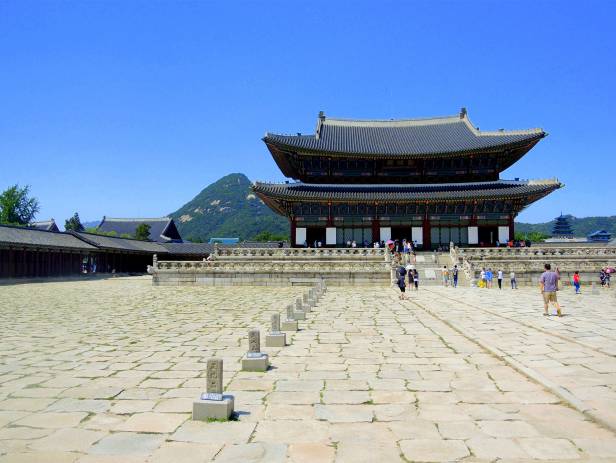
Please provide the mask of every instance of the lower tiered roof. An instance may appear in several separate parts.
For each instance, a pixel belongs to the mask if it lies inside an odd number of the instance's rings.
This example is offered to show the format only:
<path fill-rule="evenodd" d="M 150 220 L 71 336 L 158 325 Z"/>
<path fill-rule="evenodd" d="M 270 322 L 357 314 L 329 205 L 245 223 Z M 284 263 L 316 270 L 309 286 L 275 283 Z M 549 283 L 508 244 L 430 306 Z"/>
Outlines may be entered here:
<path fill-rule="evenodd" d="M 444 201 L 451 200 L 455 201 L 522 198 L 529 196 L 545 196 L 563 185 L 557 180 L 530 180 L 526 181 L 512 180 L 501 180 L 492 182 L 461 183 L 443 184 L 393 184 L 358 185 L 287 183 L 282 184 L 255 182 L 252 188 L 254 192 L 262 198 L 278 200 L 297 201 L 373 202 L 407 202 Z"/>

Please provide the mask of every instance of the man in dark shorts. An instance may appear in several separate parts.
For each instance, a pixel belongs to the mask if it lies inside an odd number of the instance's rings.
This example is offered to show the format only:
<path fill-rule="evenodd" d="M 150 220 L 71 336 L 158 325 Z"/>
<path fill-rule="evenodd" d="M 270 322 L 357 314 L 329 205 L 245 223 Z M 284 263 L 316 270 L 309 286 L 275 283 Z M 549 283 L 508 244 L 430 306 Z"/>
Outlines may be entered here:
<path fill-rule="evenodd" d="M 558 316 L 562 316 L 561 308 L 557 300 L 558 283 L 560 278 L 558 273 L 551 271 L 551 264 L 545 264 L 545 270 L 540 279 L 540 287 L 544 303 L 544 316 L 549 316 L 548 306 L 551 301 L 556 307 Z"/>

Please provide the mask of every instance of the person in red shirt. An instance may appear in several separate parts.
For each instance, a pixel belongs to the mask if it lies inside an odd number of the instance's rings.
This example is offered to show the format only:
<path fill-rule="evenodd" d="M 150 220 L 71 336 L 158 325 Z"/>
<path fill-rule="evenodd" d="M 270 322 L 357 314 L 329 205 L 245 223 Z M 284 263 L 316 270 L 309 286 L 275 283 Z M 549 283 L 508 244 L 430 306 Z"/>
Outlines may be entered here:
<path fill-rule="evenodd" d="M 579 271 L 575 271 L 573 277 L 573 282 L 575 289 L 575 294 L 580 294 L 580 286 L 581 286 L 580 282 L 580 278 Z"/>

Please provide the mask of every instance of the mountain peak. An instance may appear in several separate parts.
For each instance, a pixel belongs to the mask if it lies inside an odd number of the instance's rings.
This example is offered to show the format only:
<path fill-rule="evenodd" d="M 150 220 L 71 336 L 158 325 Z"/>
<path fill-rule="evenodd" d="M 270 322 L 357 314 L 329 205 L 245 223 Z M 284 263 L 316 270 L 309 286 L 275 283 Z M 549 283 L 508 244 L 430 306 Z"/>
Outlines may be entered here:
<path fill-rule="evenodd" d="M 266 231 L 276 234 L 288 234 L 288 224 L 285 218 L 274 213 L 258 198 L 251 192 L 251 180 L 243 173 L 231 173 L 219 179 L 205 188 L 189 202 L 170 215 L 175 221 L 178 228 L 184 239 L 197 239 L 205 241 L 212 237 L 238 237 L 243 240 L 250 239 L 261 232 Z"/>

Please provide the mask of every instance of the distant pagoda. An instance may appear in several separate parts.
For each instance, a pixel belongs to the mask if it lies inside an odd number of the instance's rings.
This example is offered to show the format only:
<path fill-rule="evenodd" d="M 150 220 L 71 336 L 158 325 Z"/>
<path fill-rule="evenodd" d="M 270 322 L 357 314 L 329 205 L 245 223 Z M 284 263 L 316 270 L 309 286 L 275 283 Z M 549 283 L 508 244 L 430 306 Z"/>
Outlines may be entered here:
<path fill-rule="evenodd" d="M 488 246 L 506 242 L 514 238 L 514 219 L 521 210 L 562 186 L 557 180 L 505 180 L 500 178 L 500 173 L 518 161 L 546 135 L 542 129 L 481 131 L 470 122 L 465 108 L 454 116 L 404 120 L 349 120 L 326 117 L 322 112 L 318 116 L 315 133 L 291 135 L 267 133 L 263 139 L 283 174 L 298 182 L 272 183 L 256 182 L 252 187 L 257 196 L 273 210 L 289 218 L 292 246 L 313 245 L 320 242 L 325 246 L 344 246 L 353 240 L 359 244 L 392 239 L 411 239 L 423 249 L 434 249 L 452 243 L 462 246 Z"/>
<path fill-rule="evenodd" d="M 573 231 L 569 221 L 568 217 L 562 215 L 562 212 L 559 217 L 555 218 L 555 222 L 552 233 L 552 237 L 563 238 L 573 238 Z"/>

